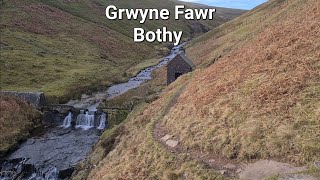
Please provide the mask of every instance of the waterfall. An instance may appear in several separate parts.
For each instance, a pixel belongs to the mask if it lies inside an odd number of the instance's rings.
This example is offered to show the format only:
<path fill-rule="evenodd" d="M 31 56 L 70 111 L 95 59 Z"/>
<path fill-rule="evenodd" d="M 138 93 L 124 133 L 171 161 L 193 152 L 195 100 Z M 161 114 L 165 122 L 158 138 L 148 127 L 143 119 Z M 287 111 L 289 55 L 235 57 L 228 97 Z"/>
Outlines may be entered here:
<path fill-rule="evenodd" d="M 70 111 L 67 116 L 65 118 L 63 122 L 62 128 L 63 126 L 63 128 L 67 128 L 71 127 L 72 118 L 72 114 Z"/>
<path fill-rule="evenodd" d="M 55 168 L 51 168 L 45 175 L 45 180 L 54 180 L 58 179 L 58 173 L 57 168 L 53 167 Z"/>
<path fill-rule="evenodd" d="M 85 130 L 87 130 L 93 127 L 95 127 L 100 130 L 102 130 L 106 128 L 107 124 L 107 115 L 106 113 L 102 113 L 98 118 L 95 118 L 95 111 L 88 111 L 80 110 L 80 114 L 77 116 L 76 121 L 76 128 L 81 128 Z M 65 118 L 63 122 L 63 125 L 60 127 L 67 128 L 71 127 L 72 120 L 72 116 L 73 116 L 71 112 L 69 112 L 67 116 Z"/>
<path fill-rule="evenodd" d="M 99 126 L 100 127 L 96 128 L 102 130 L 105 129 L 106 125 L 106 115 L 107 114 L 103 113 L 102 114 L 99 118 L 99 122 L 100 122 Z"/>
<path fill-rule="evenodd" d="M 94 114 L 95 113 L 91 114 L 93 112 L 86 111 L 85 114 L 82 110 L 79 115 L 77 117 L 76 127 L 79 128 L 83 128 L 81 129 L 87 130 L 93 127 L 94 127 Z"/>
<path fill-rule="evenodd" d="M 58 180 L 58 172 L 57 168 L 53 167 L 54 168 L 51 168 L 45 173 L 42 172 L 37 170 L 27 179 L 30 180 Z"/>

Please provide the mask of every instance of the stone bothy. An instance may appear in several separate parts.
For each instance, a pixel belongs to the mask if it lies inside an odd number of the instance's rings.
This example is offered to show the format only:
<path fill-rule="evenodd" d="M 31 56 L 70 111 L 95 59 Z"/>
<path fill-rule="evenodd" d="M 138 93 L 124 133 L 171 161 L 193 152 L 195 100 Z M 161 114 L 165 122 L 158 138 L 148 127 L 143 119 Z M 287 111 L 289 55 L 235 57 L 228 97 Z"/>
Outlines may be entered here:
<path fill-rule="evenodd" d="M 183 52 L 176 55 L 173 60 L 170 61 L 167 65 L 167 85 L 171 84 L 173 82 L 180 76 L 186 73 L 193 71 L 193 70 L 195 67 L 195 66 L 189 58 Z"/>

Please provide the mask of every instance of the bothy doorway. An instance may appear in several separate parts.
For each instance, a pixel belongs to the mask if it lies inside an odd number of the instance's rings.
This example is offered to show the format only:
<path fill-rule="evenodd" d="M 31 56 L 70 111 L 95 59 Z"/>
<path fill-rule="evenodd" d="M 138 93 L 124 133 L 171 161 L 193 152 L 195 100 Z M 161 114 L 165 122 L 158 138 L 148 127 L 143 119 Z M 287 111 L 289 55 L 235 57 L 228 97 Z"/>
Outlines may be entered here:
<path fill-rule="evenodd" d="M 175 73 L 175 80 L 179 78 L 179 77 L 183 75 L 183 73 Z"/>

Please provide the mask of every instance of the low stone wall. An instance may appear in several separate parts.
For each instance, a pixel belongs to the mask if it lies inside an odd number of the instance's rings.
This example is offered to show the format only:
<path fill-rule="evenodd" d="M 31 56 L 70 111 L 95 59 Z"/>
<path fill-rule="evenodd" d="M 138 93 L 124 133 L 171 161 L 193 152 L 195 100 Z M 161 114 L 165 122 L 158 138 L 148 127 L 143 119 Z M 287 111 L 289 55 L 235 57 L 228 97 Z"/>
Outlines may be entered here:
<path fill-rule="evenodd" d="M 31 104 L 36 108 L 39 109 L 47 104 L 46 97 L 45 99 L 45 94 L 42 92 L 26 92 L 8 91 L 1 91 L 0 94 L 3 95 L 15 96 Z"/>
<path fill-rule="evenodd" d="M 72 106 L 68 105 L 62 105 L 58 104 L 56 105 L 47 105 L 42 107 L 42 110 L 45 111 L 57 111 L 62 114 L 68 114 L 68 112 L 70 112 L 74 113 L 79 114 L 80 110 L 81 110 L 80 108 L 76 108 Z"/>
<path fill-rule="evenodd" d="M 62 125 L 64 118 L 69 114 L 67 113 L 72 112 L 72 114 L 74 114 L 72 122 L 76 120 L 74 118 L 80 113 L 80 109 L 74 108 L 73 106 L 63 105 L 48 105 L 43 107 L 42 106 L 43 118 L 43 123 L 47 125 Z"/>
<path fill-rule="evenodd" d="M 77 117 L 80 113 L 81 109 L 82 110 L 86 111 L 87 109 L 80 108 L 76 108 L 72 106 L 66 105 L 57 104 L 55 105 L 47 105 L 45 94 L 41 92 L 27 92 L 5 91 L 0 91 L 0 95 L 5 95 L 18 97 L 18 98 L 23 100 L 32 105 L 43 113 L 43 121 L 42 119 L 43 124 L 47 125 L 58 126 L 62 125 L 65 118 L 68 114 L 70 111 L 72 114 L 72 125 L 74 126 L 76 122 Z M 95 115 L 95 126 L 98 127 L 99 125 L 98 117 L 104 112 L 100 109 L 95 112 L 90 112 Z"/>

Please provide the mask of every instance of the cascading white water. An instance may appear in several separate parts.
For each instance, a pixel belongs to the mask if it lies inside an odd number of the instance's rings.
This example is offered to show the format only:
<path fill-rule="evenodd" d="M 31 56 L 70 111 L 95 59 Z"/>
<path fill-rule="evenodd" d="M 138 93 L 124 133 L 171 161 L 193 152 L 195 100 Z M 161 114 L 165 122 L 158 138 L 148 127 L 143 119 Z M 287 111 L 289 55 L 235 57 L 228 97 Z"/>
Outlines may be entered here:
<path fill-rule="evenodd" d="M 58 178 L 58 173 L 57 168 L 53 167 L 55 168 L 51 168 L 45 175 L 45 180 L 57 180 Z"/>
<path fill-rule="evenodd" d="M 76 128 L 81 128 L 85 130 L 87 130 L 93 127 L 94 127 L 94 114 L 90 114 L 89 111 L 86 111 L 84 114 L 83 112 L 83 111 L 78 115 L 76 124 Z"/>
<path fill-rule="evenodd" d="M 72 118 L 72 114 L 70 111 L 67 116 L 65 118 L 63 122 L 62 128 L 63 126 L 63 128 L 67 128 L 71 127 Z"/>
<path fill-rule="evenodd" d="M 105 129 L 106 125 L 106 114 L 104 113 L 103 112 L 99 118 L 99 121 L 100 123 L 98 128 L 96 128 L 102 130 Z"/>
<path fill-rule="evenodd" d="M 54 168 L 50 168 L 46 173 L 42 174 L 42 172 L 36 172 L 31 175 L 32 176 L 27 179 L 30 180 L 57 180 L 58 178 L 58 173 L 57 168 L 53 167 Z"/>

